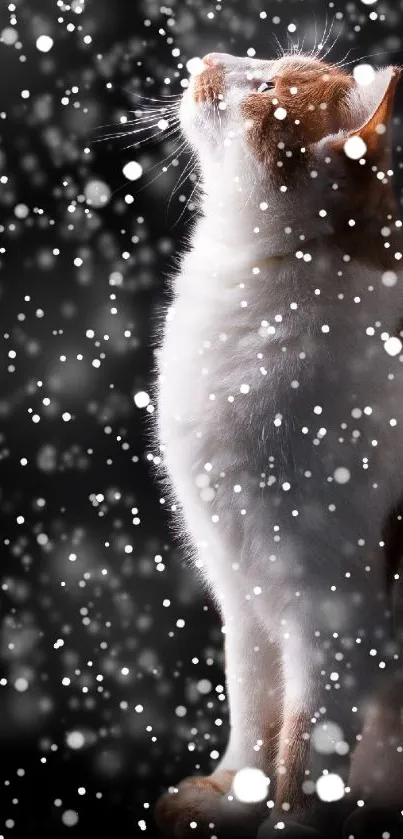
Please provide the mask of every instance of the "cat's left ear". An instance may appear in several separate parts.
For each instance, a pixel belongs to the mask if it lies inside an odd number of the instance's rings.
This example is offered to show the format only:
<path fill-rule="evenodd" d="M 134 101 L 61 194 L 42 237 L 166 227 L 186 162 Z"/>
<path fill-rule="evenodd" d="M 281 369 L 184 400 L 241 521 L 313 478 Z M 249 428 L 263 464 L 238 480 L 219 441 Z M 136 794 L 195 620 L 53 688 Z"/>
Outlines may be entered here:
<path fill-rule="evenodd" d="M 402 71 L 398 66 L 391 66 L 377 71 L 373 80 L 370 84 L 365 85 L 355 82 L 343 104 L 343 112 L 341 129 L 348 132 L 343 138 L 334 138 L 331 144 L 336 151 L 344 151 L 346 147 L 346 140 L 357 137 L 365 143 L 366 151 L 363 156 L 373 162 L 378 161 L 390 153 L 391 141 L 393 108 L 397 85 Z"/>

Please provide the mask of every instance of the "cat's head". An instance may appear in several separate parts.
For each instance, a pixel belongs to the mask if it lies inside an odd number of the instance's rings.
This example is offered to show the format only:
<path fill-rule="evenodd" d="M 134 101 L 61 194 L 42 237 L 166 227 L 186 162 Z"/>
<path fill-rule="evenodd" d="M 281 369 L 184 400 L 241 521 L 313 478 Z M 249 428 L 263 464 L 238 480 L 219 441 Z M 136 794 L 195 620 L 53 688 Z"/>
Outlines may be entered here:
<path fill-rule="evenodd" d="M 401 71 L 393 66 L 373 72 L 370 67 L 363 79 L 311 56 L 293 55 L 267 61 L 249 58 L 238 58 L 227 54 L 211 53 L 204 58 L 199 72 L 191 77 L 181 103 L 181 122 L 183 131 L 198 155 L 205 179 L 232 174 L 240 180 L 252 176 L 256 181 L 256 172 L 276 186 L 289 188 L 316 171 L 332 158 L 337 158 L 340 176 L 354 167 L 390 168 L 390 127 L 395 89 Z"/>

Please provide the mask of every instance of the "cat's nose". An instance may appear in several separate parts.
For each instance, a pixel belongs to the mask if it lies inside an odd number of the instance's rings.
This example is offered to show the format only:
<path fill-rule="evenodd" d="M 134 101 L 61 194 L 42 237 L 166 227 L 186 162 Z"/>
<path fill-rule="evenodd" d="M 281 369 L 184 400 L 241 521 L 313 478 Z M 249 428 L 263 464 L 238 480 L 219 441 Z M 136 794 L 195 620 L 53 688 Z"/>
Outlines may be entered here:
<path fill-rule="evenodd" d="M 235 65 L 239 59 L 237 59 L 233 56 L 229 54 L 221 53 L 210 53 L 203 57 L 203 61 L 206 65 L 211 67 L 216 66 L 223 66 L 230 67 Z"/>
<path fill-rule="evenodd" d="M 216 66 L 217 60 L 216 62 L 216 58 L 217 54 L 214 53 L 210 53 L 203 57 L 203 63 L 207 65 L 208 66 Z"/>

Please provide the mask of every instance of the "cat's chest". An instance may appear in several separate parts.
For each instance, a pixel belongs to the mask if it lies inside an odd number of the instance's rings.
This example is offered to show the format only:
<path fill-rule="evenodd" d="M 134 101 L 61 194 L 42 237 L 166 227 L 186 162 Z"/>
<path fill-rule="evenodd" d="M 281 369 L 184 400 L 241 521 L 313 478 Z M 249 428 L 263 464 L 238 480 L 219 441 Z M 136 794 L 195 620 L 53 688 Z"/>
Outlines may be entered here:
<path fill-rule="evenodd" d="M 178 296 L 168 314 L 160 360 L 159 419 L 161 438 L 166 441 L 206 433 L 221 436 L 229 422 L 235 432 L 237 425 L 256 434 L 267 435 L 270 427 L 273 434 L 283 419 L 298 418 L 299 425 L 311 424 L 321 409 L 330 411 L 335 424 L 350 422 L 352 410 L 388 402 L 396 392 L 396 375 L 401 382 L 400 365 L 386 353 L 381 337 L 366 329 L 376 318 L 370 307 L 362 305 L 354 311 L 351 306 L 337 304 L 309 309 L 284 297 L 271 298 L 250 285 L 238 283 L 223 291 L 214 291 L 201 287 L 198 294 L 184 293 Z"/>
<path fill-rule="evenodd" d="M 283 377 L 288 365 L 295 364 L 295 351 L 286 358 L 286 352 L 279 358 L 279 348 L 270 343 L 274 330 L 258 302 L 248 299 L 243 288 L 238 287 L 227 293 L 224 301 L 212 295 L 206 298 L 187 296 L 177 299 L 168 315 L 160 362 L 160 409 L 166 422 L 187 423 L 206 422 L 209 416 L 216 417 L 247 394 L 250 406 L 270 381 L 273 388 L 274 378 L 273 358 L 277 357 L 277 369 L 281 363 Z M 276 326 L 278 339 L 282 325 L 278 315 Z"/>

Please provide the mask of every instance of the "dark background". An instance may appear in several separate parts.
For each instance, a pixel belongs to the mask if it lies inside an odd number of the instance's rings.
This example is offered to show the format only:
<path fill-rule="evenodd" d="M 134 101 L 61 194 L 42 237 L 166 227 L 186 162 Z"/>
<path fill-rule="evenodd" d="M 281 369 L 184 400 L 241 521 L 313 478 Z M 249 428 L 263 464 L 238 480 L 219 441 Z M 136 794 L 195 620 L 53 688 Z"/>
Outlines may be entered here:
<path fill-rule="evenodd" d="M 0 625 L 0 835 L 32 837 L 153 835 L 151 805 L 162 788 L 200 767 L 204 772 L 213 766 L 226 740 L 227 709 L 223 680 L 220 623 L 209 600 L 175 546 L 160 490 L 151 474 L 154 452 L 146 434 L 153 405 L 137 408 L 133 395 L 151 388 L 155 324 L 169 274 L 194 217 L 191 179 L 171 194 L 189 157 L 174 154 L 181 141 L 175 136 L 130 148 L 138 135 L 97 142 L 100 137 L 129 130 L 120 122 L 148 96 L 154 99 L 180 93 L 189 58 L 220 50 L 243 54 L 252 46 L 261 57 L 276 55 L 275 35 L 286 48 L 289 25 L 295 23 L 294 43 L 304 38 L 309 49 L 333 19 L 331 60 L 361 60 L 377 65 L 403 62 L 400 31 L 403 18 L 403 2 L 326 2 L 279 0 L 167 0 L 167 7 L 154 0 L 15 0 L 0 9 L 0 329 L 1 352 L 0 430 L 1 602 Z M 400 191 L 403 132 L 398 106 L 395 122 L 396 188 Z M 140 162 L 144 173 L 137 181 L 128 181 L 121 172 L 128 161 Z M 40 35 L 52 37 L 52 48 L 45 54 L 35 46 Z M 168 172 L 160 174 L 167 154 Z"/>

